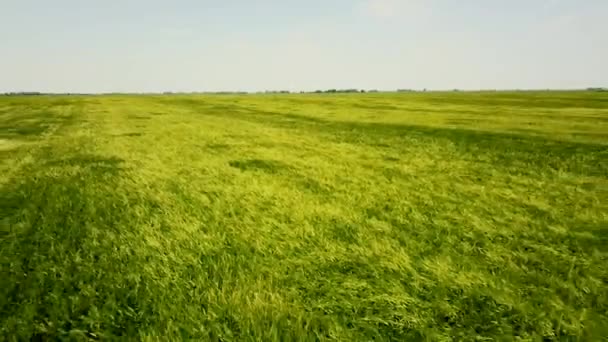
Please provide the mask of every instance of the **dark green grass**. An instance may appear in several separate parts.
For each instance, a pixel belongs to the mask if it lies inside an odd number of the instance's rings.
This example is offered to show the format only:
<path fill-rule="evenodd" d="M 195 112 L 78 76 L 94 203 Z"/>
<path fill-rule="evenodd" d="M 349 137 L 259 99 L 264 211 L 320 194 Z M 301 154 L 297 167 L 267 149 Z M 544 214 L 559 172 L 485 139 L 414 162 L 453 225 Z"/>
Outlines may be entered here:
<path fill-rule="evenodd" d="M 608 333 L 608 94 L 588 92 L 364 94 L 347 95 L 0 97 L 0 337 L 9 340 L 37 339 L 306 340 L 602 340 Z"/>

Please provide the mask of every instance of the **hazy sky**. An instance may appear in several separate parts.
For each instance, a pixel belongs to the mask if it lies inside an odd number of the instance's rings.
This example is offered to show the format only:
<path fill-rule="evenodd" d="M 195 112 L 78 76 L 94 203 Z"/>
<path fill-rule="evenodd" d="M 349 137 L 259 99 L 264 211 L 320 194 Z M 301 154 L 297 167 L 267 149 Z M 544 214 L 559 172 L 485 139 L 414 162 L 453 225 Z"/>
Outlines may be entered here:
<path fill-rule="evenodd" d="M 250 90 L 278 89 L 359 88 L 393 89 L 397 88 L 468 89 L 491 88 L 571 88 L 608 85 L 608 0 L 292 0 L 165 0 L 0 0 L 0 91 L 42 91 L 65 92 Z"/>

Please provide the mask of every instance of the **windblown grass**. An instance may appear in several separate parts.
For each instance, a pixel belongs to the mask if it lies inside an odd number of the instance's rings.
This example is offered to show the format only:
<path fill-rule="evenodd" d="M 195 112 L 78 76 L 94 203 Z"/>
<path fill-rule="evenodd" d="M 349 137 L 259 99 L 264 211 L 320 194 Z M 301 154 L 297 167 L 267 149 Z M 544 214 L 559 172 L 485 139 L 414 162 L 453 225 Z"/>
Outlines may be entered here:
<path fill-rule="evenodd" d="M 608 94 L 577 92 L 323 95 L 0 97 L 0 335 L 9 340 L 73 338 L 80 339 L 152 338 L 228 340 L 387 340 L 564 339 L 597 340 L 608 335 Z"/>

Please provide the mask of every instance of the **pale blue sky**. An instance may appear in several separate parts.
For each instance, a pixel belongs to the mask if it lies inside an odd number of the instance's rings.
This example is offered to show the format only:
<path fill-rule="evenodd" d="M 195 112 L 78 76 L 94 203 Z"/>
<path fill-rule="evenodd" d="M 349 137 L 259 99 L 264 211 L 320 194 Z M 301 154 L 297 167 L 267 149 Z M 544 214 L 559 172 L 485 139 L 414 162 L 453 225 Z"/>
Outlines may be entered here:
<path fill-rule="evenodd" d="M 260 0 L 254 1 L 158 0 L 0 0 L 0 91 L 42 91 L 57 92 L 262 90 L 267 89 L 309 90 L 332 88 L 394 89 L 399 88 L 460 89 L 501 88 L 576 88 L 592 86 L 608 86 L 608 0 L 323 0 L 291 1 Z"/>

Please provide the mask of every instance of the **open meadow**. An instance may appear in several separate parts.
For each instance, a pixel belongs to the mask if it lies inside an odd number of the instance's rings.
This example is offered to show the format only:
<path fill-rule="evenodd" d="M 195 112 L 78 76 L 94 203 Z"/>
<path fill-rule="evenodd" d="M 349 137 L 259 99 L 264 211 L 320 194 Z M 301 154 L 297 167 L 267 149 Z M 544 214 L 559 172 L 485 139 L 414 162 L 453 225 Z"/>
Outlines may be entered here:
<path fill-rule="evenodd" d="M 142 339 L 248 341 L 332 340 L 349 341 L 543 340 L 602 340 L 608 333 L 608 92 L 493 92 L 237 95 L 0 96 L 0 339 Z"/>

